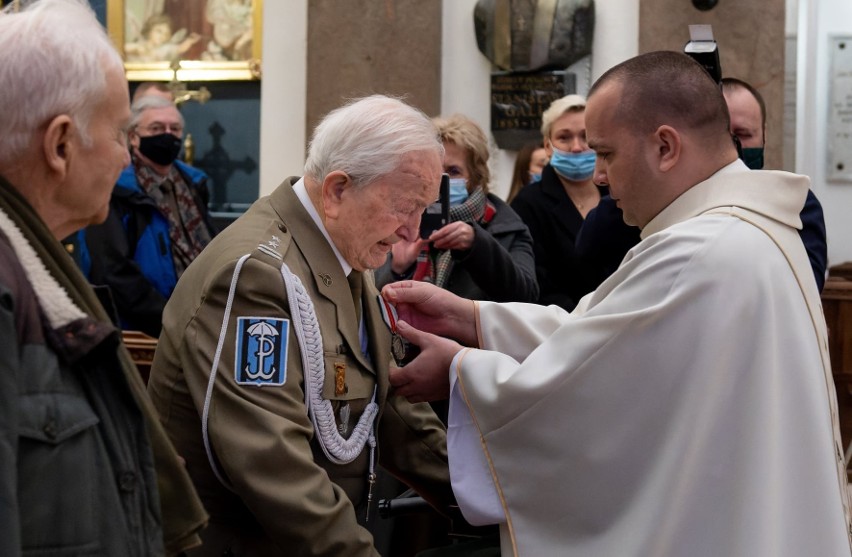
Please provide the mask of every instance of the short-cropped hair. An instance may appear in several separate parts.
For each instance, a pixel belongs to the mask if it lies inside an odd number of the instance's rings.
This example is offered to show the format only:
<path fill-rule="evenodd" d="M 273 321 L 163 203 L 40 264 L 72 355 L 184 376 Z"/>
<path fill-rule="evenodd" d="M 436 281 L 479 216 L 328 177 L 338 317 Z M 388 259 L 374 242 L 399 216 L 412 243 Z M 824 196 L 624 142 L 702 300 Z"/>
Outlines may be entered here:
<path fill-rule="evenodd" d="M 315 129 L 311 140 L 304 170 L 306 175 L 320 182 L 332 171 L 343 171 L 359 186 L 371 183 L 397 169 L 406 155 L 418 152 L 431 151 L 443 157 L 443 148 L 432 123 L 424 113 L 398 99 L 382 95 L 374 95 L 364 98 L 353 100 L 327 114 Z"/>
<path fill-rule="evenodd" d="M 719 86 L 704 68 L 687 55 L 672 51 L 656 51 L 637 56 L 615 66 L 606 72 L 592 85 L 588 96 L 592 97 L 601 87 L 611 82 L 618 83 L 622 86 L 618 107 L 614 107 L 614 116 L 628 128 L 640 134 L 652 132 L 662 125 L 671 125 L 684 131 L 701 131 L 701 137 L 710 142 L 730 144 L 730 120 L 726 102 Z"/>
<path fill-rule="evenodd" d="M 106 98 L 106 72 L 112 69 L 123 72 L 122 60 L 86 0 L 39 0 L 26 5 L 18 12 L 13 11 L 14 3 L 7 6 L 0 16 L 0 97 L 0 165 L 15 160 L 29 147 L 37 130 L 58 115 L 66 114 L 71 117 L 85 145 L 90 145 L 89 122 L 97 106 Z"/>
<path fill-rule="evenodd" d="M 146 95 L 137 99 L 130 107 L 131 116 L 128 127 L 128 132 L 134 131 L 138 126 L 145 112 L 150 109 L 163 108 L 171 107 L 176 109 L 176 105 L 171 101 L 163 97 L 150 95 Z M 182 127 L 185 123 L 183 115 L 177 110 Z"/>
<path fill-rule="evenodd" d="M 747 82 L 738 78 L 726 77 L 721 80 L 723 93 L 727 91 L 742 89 L 747 91 L 754 97 L 758 104 L 760 109 L 762 126 L 765 128 L 766 122 L 766 111 L 765 102 L 762 96 L 756 88 Z"/>
<path fill-rule="evenodd" d="M 554 122 L 567 112 L 581 112 L 585 110 L 586 103 L 586 99 L 580 95 L 572 94 L 557 99 L 552 102 L 542 115 L 541 133 L 544 139 L 549 139 L 551 130 Z"/>

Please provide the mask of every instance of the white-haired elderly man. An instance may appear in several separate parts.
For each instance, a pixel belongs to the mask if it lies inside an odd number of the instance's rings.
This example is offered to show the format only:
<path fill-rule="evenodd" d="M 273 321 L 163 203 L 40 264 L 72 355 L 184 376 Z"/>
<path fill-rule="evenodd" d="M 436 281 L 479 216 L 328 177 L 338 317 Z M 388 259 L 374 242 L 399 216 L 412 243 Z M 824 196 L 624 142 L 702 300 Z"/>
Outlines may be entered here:
<path fill-rule="evenodd" d="M 212 517 L 197 555 L 247 555 L 378 556 L 370 532 L 362 525 L 370 510 L 371 487 L 379 464 L 441 509 L 451 502 L 444 427 L 427 404 L 413 404 L 389 394 L 388 371 L 391 358 L 391 332 L 382 315 L 371 270 L 382 265 L 395 241 L 417 239 L 421 212 L 438 197 L 443 148 L 428 117 L 400 101 L 375 95 L 348 104 L 328 114 L 314 131 L 303 178 L 290 177 L 269 196 L 258 200 L 245 214 L 216 237 L 181 278 L 164 312 L 162 333 L 147 388 Z"/>
<path fill-rule="evenodd" d="M 132 163 L 124 169 L 117 181 L 111 197 L 109 216 L 103 224 L 89 228 L 79 236 L 80 252 L 77 259 L 92 284 L 109 286 L 122 328 L 142 331 L 152 336 L 159 336 L 163 309 L 181 274 L 216 234 L 207 207 L 209 198 L 207 174 L 178 160 L 185 121 L 174 103 L 163 97 L 147 94 L 132 103 L 128 137 Z"/>
<path fill-rule="evenodd" d="M 131 359 L 88 283 L 62 248 L 59 239 L 106 217 L 112 184 L 129 160 L 125 140 L 129 102 L 122 61 L 85 0 L 40 0 L 17 11 L 10 7 L 0 15 L 0 126 L 0 480 L 0 555 L 123 555 L 140 557 L 178 553 L 199 541 L 193 533 L 207 520 L 190 480 L 159 423 Z"/>

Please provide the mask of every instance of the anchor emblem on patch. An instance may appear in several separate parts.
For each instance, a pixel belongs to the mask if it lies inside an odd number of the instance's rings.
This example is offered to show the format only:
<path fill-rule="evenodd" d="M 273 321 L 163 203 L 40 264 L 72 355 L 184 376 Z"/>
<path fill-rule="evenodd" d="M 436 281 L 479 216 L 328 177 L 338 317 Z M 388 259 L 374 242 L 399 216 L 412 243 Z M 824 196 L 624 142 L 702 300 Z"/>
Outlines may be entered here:
<path fill-rule="evenodd" d="M 237 317 L 236 345 L 235 380 L 239 385 L 266 386 L 282 386 L 286 380 L 286 369 L 288 337 L 290 323 L 288 319 L 257 317 Z"/>

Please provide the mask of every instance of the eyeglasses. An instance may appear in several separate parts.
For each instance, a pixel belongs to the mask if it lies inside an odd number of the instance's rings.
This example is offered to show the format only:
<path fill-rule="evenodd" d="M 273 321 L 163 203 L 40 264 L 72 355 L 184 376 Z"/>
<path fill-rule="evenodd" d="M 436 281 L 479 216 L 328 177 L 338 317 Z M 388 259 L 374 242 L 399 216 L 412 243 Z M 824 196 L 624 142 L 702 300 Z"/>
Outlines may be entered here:
<path fill-rule="evenodd" d="M 183 131 L 183 126 L 180 124 L 167 124 L 156 122 L 145 127 L 140 128 L 153 135 L 159 135 L 167 132 L 172 133 L 177 135 L 181 135 Z"/>

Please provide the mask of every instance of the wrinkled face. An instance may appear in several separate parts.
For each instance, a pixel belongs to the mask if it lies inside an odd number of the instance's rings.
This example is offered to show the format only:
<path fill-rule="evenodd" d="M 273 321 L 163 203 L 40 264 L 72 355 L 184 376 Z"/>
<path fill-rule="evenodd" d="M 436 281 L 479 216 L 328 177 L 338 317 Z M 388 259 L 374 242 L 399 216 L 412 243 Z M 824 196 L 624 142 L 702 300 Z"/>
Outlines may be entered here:
<path fill-rule="evenodd" d="M 577 153 L 589 150 L 589 148 L 586 138 L 586 124 L 584 111 L 573 111 L 565 113 L 553 122 L 550 132 L 550 136 L 546 139 L 545 144 L 547 155 L 551 156 L 554 148 L 564 152 Z"/>
<path fill-rule="evenodd" d="M 650 133 L 645 137 L 636 137 L 636 132 L 619 122 L 614 115 L 619 102 L 621 85 L 617 83 L 611 83 L 601 87 L 587 102 L 585 118 L 589 144 L 597 156 L 593 181 L 599 185 L 608 185 L 610 194 L 622 210 L 624 221 L 628 224 L 643 227 L 660 211 L 654 195 L 654 186 L 656 179 L 653 169 L 654 144 Z"/>
<path fill-rule="evenodd" d="M 59 201 L 65 207 L 69 209 L 73 220 L 82 227 L 103 222 L 108 214 L 110 196 L 119 174 L 130 162 L 126 141 L 127 126 L 130 117 L 127 84 L 123 72 L 117 69 L 111 69 L 106 72 L 106 94 L 104 100 L 97 105 L 90 120 L 88 134 L 91 140 L 91 146 L 86 148 L 79 136 L 74 139 L 78 147 L 74 151 L 80 155 L 70 159 L 66 185 Z"/>
<path fill-rule="evenodd" d="M 539 148 L 534 150 L 531 156 L 529 170 L 530 174 L 540 174 L 549 161 L 549 157 L 545 148 Z"/>
<path fill-rule="evenodd" d="M 476 186 L 470 183 L 471 177 L 471 173 L 467 163 L 468 159 L 467 152 L 464 148 L 458 146 L 454 143 L 444 142 L 445 153 L 443 161 L 443 172 L 448 174 L 451 179 L 467 179 L 468 190 Z"/>
<path fill-rule="evenodd" d="M 731 122 L 730 129 L 731 133 L 739 138 L 743 148 L 759 148 L 764 146 L 764 133 L 761 115 L 760 106 L 757 100 L 747 89 L 739 87 L 731 89 L 727 89 L 723 91 L 730 115 Z"/>
<path fill-rule="evenodd" d="M 392 245 L 400 240 L 417 241 L 421 215 L 427 206 L 437 199 L 442 169 L 440 157 L 436 152 L 414 152 L 405 156 L 396 170 L 372 183 L 356 187 L 350 181 L 341 194 L 339 204 L 331 213 L 328 209 L 325 224 L 330 236 L 346 261 L 356 270 L 376 269 L 384 264 Z"/>

